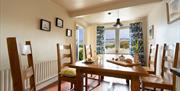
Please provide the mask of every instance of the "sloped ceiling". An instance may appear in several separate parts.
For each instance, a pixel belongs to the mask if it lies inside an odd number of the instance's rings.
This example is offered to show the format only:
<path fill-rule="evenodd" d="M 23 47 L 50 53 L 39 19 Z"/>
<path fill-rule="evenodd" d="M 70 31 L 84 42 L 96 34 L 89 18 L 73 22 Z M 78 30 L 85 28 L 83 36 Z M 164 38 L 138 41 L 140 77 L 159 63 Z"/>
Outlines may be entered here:
<path fill-rule="evenodd" d="M 161 1 L 163 0 L 51 0 L 55 3 L 65 8 L 69 14 L 70 16 L 74 17 L 84 15 L 100 12 L 110 10 L 122 8 L 131 6 L 143 4 L 155 2 Z"/>

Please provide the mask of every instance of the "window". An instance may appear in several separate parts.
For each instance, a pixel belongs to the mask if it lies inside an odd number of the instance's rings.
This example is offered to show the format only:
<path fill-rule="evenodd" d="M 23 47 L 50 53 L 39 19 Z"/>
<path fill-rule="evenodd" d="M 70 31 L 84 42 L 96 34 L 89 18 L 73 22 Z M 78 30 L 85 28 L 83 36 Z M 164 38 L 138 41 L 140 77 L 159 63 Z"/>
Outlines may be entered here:
<path fill-rule="evenodd" d="M 113 29 L 105 30 L 105 53 L 116 53 L 129 54 L 130 49 L 129 46 L 130 37 L 129 34 L 130 30 L 129 32 L 129 28 L 126 28 L 118 30 Z"/>
<path fill-rule="evenodd" d="M 105 53 L 115 53 L 115 49 L 116 51 L 115 46 L 115 30 L 105 30 Z"/>

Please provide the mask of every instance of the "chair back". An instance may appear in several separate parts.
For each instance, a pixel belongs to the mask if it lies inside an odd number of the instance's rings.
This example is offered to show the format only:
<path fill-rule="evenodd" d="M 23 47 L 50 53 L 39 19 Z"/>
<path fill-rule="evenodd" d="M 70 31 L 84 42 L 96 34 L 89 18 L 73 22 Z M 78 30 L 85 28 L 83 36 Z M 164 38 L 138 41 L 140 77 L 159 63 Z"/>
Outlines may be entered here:
<path fill-rule="evenodd" d="M 25 83 L 24 84 L 25 80 L 31 80 L 29 81 L 30 83 L 30 88 L 26 88 L 29 89 L 31 91 L 36 91 L 35 80 L 34 67 L 33 62 L 32 51 L 31 47 L 31 43 L 30 41 L 26 41 L 26 46 L 29 46 L 30 49 L 28 50 L 31 51 L 27 54 L 25 55 L 27 55 L 28 63 L 28 68 L 25 69 L 24 72 L 21 72 L 21 67 L 19 57 L 17 45 L 16 38 L 14 37 L 11 37 L 7 38 L 7 43 L 9 58 L 10 65 L 12 77 L 13 83 L 13 87 L 14 91 L 24 91 L 25 89 L 25 85 L 24 87 Z"/>
<path fill-rule="evenodd" d="M 153 46 L 151 43 L 150 48 L 149 59 L 148 63 L 148 67 L 155 69 L 154 70 L 154 75 L 156 72 L 157 58 L 158 53 L 158 49 L 159 45 L 157 43 L 156 46 Z"/>
<path fill-rule="evenodd" d="M 169 82 L 175 86 L 176 82 L 176 76 L 170 72 L 170 68 L 176 68 L 177 67 L 177 63 L 179 56 L 178 58 L 179 54 L 179 43 L 176 43 L 176 45 L 169 45 L 165 47 L 166 52 L 165 52 L 162 62 L 162 74 L 161 72 L 162 77 L 166 80 L 165 81 Z"/>
<path fill-rule="evenodd" d="M 92 52 L 91 45 L 84 45 L 85 57 L 85 59 L 88 58 L 92 57 Z"/>
<path fill-rule="evenodd" d="M 72 64 L 73 63 L 72 52 L 71 44 L 67 45 L 59 45 L 57 42 L 57 58 L 58 64 L 58 68 L 59 72 L 58 70 L 59 73 L 61 71 L 61 67 L 64 66 L 69 65 L 67 64 Z M 62 60 L 66 58 L 70 60 L 69 61 L 67 60 L 63 60 L 68 62 L 63 62 L 62 64 Z"/>

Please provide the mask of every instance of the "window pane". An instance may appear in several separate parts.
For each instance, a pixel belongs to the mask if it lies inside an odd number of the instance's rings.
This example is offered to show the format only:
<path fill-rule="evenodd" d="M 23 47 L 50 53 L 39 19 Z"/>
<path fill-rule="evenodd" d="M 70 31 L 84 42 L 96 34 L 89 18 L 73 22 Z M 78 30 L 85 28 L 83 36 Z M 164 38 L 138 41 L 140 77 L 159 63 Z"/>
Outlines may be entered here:
<path fill-rule="evenodd" d="M 130 36 L 129 35 L 129 29 L 122 29 L 121 31 L 120 29 L 119 36 L 120 40 L 119 38 L 120 47 L 119 52 L 122 53 L 129 53 L 129 40 Z"/>
<path fill-rule="evenodd" d="M 115 30 L 105 30 L 105 53 L 115 53 Z"/>

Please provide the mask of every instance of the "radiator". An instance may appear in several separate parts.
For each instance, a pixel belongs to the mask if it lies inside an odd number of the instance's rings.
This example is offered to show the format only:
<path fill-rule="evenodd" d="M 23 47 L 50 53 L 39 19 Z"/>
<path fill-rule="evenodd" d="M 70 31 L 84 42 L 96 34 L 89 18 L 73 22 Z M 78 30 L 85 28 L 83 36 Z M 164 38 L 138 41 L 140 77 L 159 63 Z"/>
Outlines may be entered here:
<path fill-rule="evenodd" d="M 35 77 L 36 85 L 39 85 L 51 79 L 56 77 L 57 75 L 57 61 L 45 61 L 43 62 L 35 63 L 34 66 L 35 73 Z M 5 68 L 7 69 L 0 69 L 0 91 L 13 91 L 12 79 L 11 75 L 10 68 Z M 27 80 L 24 82 L 25 88 L 27 88 L 29 87 L 29 80 Z M 28 66 L 23 66 L 22 69 L 26 68 Z"/>

